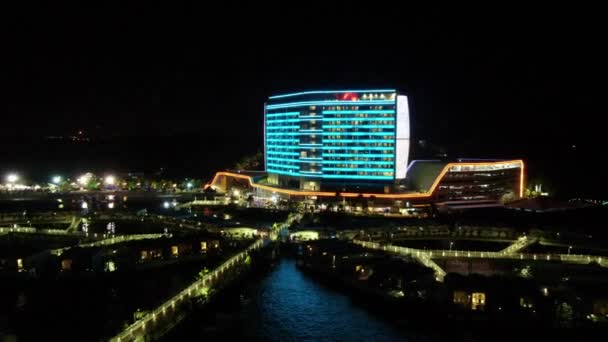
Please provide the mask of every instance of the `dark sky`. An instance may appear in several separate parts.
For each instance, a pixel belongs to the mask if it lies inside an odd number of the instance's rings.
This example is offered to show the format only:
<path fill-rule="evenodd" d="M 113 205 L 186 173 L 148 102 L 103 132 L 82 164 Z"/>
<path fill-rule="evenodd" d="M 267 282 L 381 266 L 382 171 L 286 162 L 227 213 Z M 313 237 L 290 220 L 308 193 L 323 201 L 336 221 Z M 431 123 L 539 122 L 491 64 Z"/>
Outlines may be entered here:
<path fill-rule="evenodd" d="M 413 136 L 445 147 L 454 156 L 520 156 L 540 165 L 535 173 L 545 173 L 548 161 L 583 160 L 590 157 L 603 158 L 601 138 L 605 130 L 600 118 L 607 110 L 602 98 L 606 73 L 605 27 L 597 9 L 555 8 L 404 8 L 339 1 L 333 5 L 298 2 L 294 9 L 284 5 L 260 7 L 259 1 L 244 5 L 229 1 L 221 7 L 209 2 L 193 7 L 166 3 L 160 7 L 145 3 L 130 6 L 123 2 L 103 2 L 90 6 L 57 4 L 25 8 L 9 14 L 9 38 L 2 43 L 2 94 L 0 124 L 11 153 L 5 163 L 20 166 L 23 160 L 42 150 L 51 162 L 70 159 L 69 154 L 44 151 L 55 147 L 23 143 L 42 136 L 67 134 L 81 128 L 106 140 L 138 142 L 121 144 L 122 149 L 143 154 L 147 164 L 166 165 L 188 157 L 182 150 L 186 140 L 197 161 L 191 160 L 189 171 L 207 173 L 262 147 L 262 103 L 271 94 L 300 90 L 372 87 L 393 87 L 410 96 Z M 97 144 L 87 151 L 118 168 L 123 165 Z M 145 152 L 147 146 L 159 149 L 162 153 Z M 180 149 L 179 157 L 169 155 Z"/>

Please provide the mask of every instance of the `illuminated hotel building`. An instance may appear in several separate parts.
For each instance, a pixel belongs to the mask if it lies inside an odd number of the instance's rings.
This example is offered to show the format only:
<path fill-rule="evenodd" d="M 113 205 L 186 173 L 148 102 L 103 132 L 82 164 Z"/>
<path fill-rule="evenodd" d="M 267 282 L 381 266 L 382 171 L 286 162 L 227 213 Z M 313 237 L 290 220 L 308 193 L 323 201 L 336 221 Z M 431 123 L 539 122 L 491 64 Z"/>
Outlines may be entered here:
<path fill-rule="evenodd" d="M 269 184 L 299 188 L 303 190 L 317 190 L 342 186 L 355 183 L 364 187 L 381 186 L 389 182 L 405 178 L 406 169 L 408 164 L 409 140 L 410 136 L 408 102 L 406 96 L 400 95 L 393 89 L 373 90 L 312 91 L 272 96 L 265 105 L 264 122 L 265 163 Z"/>
<path fill-rule="evenodd" d="M 244 171 L 218 172 L 209 185 L 220 192 L 227 192 L 232 188 L 243 189 L 237 193 L 251 193 L 255 198 L 320 200 L 329 202 L 350 199 L 355 203 L 368 198 L 377 206 L 400 208 L 418 205 L 461 203 L 508 202 L 522 197 L 524 185 L 524 162 L 518 159 L 498 160 L 459 159 L 454 161 L 436 160 L 409 160 L 410 132 L 408 98 L 392 89 L 371 90 L 311 91 L 271 96 L 264 106 L 264 145 L 265 171 Z"/>

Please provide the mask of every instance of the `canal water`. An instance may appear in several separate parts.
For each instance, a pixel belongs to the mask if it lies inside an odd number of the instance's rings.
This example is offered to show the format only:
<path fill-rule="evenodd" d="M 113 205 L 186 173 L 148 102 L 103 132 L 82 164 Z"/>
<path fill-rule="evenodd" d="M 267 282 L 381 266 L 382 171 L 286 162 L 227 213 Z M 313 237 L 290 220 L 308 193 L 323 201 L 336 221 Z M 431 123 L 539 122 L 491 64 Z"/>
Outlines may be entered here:
<path fill-rule="evenodd" d="M 282 341 L 436 341 L 437 338 L 405 329 L 377 312 L 373 312 L 355 302 L 345 293 L 320 283 L 314 278 L 296 268 L 295 261 L 288 258 L 282 260 L 272 269 L 258 278 L 250 280 L 240 287 L 241 298 L 238 305 L 232 305 L 223 298 L 208 314 L 194 317 L 180 326 L 168 336 L 166 340 L 196 340 L 200 339 L 227 340 Z"/>

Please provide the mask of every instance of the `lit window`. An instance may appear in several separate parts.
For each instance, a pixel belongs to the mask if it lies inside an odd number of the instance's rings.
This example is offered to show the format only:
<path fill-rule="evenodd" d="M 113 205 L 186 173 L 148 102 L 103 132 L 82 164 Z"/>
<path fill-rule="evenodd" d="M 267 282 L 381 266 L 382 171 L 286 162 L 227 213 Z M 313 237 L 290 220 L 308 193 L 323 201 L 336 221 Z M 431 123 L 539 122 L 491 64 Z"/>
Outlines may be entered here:
<path fill-rule="evenodd" d="M 483 309 L 485 305 L 485 293 L 477 292 L 473 293 L 472 292 L 471 303 L 471 309 L 474 310 L 483 310 Z"/>
<path fill-rule="evenodd" d="M 72 269 L 72 260 L 70 259 L 63 259 L 61 263 L 61 267 L 63 271 L 68 271 Z"/>

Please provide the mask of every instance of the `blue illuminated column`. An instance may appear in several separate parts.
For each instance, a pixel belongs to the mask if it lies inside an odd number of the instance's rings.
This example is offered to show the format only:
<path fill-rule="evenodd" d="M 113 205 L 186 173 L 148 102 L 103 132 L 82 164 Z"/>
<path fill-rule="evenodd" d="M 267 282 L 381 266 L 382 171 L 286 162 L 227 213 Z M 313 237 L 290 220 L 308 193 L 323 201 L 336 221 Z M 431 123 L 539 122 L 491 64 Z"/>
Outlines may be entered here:
<path fill-rule="evenodd" d="M 287 110 L 269 112 L 266 106 L 265 121 L 265 128 L 264 132 L 265 138 L 265 166 L 267 171 L 271 173 L 296 176 L 299 175 L 299 111 L 285 111 Z"/>

